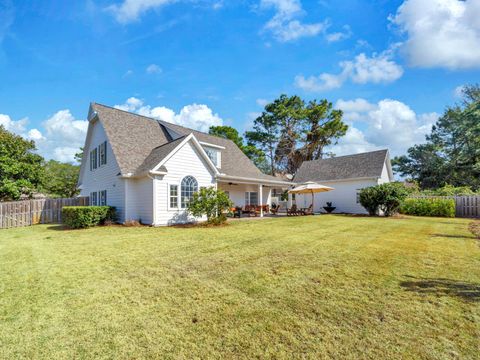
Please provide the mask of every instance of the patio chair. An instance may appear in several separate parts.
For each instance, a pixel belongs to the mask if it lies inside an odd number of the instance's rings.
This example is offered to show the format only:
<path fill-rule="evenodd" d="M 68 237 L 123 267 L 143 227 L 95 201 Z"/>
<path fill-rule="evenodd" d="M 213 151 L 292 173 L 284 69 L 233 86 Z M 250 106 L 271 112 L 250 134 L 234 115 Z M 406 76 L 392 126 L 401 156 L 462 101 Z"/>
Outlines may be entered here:
<path fill-rule="evenodd" d="M 270 209 L 271 214 L 276 215 L 277 215 L 279 211 L 281 206 L 279 205 L 277 205 L 274 209 L 273 207 L 271 208 Z"/>
<path fill-rule="evenodd" d="M 299 214 L 296 204 L 293 204 L 291 208 L 289 210 L 287 207 L 287 216 L 297 216 Z"/>
<path fill-rule="evenodd" d="M 311 204 L 308 208 L 303 211 L 303 215 L 314 215 L 313 209 L 313 205 Z"/>

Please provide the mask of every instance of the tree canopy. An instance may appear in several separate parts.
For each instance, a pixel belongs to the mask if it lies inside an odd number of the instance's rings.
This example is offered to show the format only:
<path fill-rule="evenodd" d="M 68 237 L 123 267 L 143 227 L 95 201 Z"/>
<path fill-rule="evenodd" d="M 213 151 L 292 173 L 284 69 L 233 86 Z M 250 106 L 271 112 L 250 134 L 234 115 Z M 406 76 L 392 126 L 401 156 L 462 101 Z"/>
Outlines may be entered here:
<path fill-rule="evenodd" d="M 52 197 L 63 197 L 68 198 L 76 196 L 79 192 L 77 187 L 77 183 L 79 174 L 80 166 L 67 163 L 62 163 L 54 160 L 50 160 L 45 165 L 45 180 L 42 184 L 42 191 Z"/>
<path fill-rule="evenodd" d="M 247 143 L 245 144 L 243 138 L 235 128 L 228 126 L 211 126 L 209 130 L 209 134 L 212 135 L 231 140 L 252 160 L 257 167 L 263 171 L 268 171 L 268 165 L 266 161 L 265 154 L 263 151 L 252 144 Z"/>
<path fill-rule="evenodd" d="M 426 143 L 414 146 L 408 149 L 407 155 L 397 157 L 393 160 L 394 170 L 401 175 L 418 182 L 422 189 L 438 188 L 448 184 L 455 186 L 469 186 L 476 190 L 480 189 L 480 85 L 469 85 L 463 89 L 463 98 L 460 104 L 447 108 L 442 116 L 438 119 L 431 132 L 426 138 Z"/>
<path fill-rule="evenodd" d="M 265 153 L 269 163 L 269 172 L 273 174 L 280 172 L 295 174 L 298 169 L 304 161 L 319 159 L 325 156 L 325 148 L 337 142 L 344 135 L 349 127 L 342 121 L 343 111 L 333 109 L 333 104 L 325 100 L 314 100 L 307 103 L 298 96 L 281 95 L 278 99 L 267 105 L 261 115 L 254 122 L 253 130 L 245 133 L 247 143 L 260 149 Z"/>
<path fill-rule="evenodd" d="M 34 142 L 23 139 L 21 136 L 13 134 L 0 125 L 0 201 L 17 200 L 23 195 L 31 195 L 38 187 L 42 181 L 44 172 L 42 167 L 43 159 L 41 156 L 35 153 L 36 148 Z"/>

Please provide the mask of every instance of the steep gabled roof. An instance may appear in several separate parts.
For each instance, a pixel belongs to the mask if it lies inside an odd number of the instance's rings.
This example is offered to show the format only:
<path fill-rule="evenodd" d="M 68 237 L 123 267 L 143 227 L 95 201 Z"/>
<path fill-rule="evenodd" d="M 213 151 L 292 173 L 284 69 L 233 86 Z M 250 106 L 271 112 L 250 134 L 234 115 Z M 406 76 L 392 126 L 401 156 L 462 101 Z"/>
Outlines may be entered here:
<path fill-rule="evenodd" d="M 181 126 L 132 113 L 92 102 L 90 112 L 102 123 L 122 174 L 142 175 L 152 169 L 187 136 L 192 133 L 198 141 L 223 147 L 220 173 L 231 176 L 279 181 L 279 179 L 262 173 L 253 163 L 238 147 L 234 142 Z M 178 134 L 179 138 L 172 138 L 172 133 Z"/>
<path fill-rule="evenodd" d="M 381 177 L 385 162 L 389 160 L 388 149 L 350 155 L 335 157 L 327 159 L 323 159 L 304 162 L 295 176 L 294 181 L 298 183 L 309 181 L 318 181 L 316 182 L 327 181 L 342 180 L 360 178 L 377 178 Z"/>

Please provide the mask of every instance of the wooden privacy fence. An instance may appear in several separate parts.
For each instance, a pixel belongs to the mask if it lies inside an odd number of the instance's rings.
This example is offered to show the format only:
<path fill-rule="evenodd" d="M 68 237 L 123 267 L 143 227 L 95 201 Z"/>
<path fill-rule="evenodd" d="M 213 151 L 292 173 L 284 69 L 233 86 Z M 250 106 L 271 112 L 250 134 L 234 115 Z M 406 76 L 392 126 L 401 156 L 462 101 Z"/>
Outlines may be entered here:
<path fill-rule="evenodd" d="M 0 229 L 27 226 L 38 224 L 61 223 L 61 214 L 63 206 L 81 206 L 88 205 L 88 197 L 79 197 L 75 198 L 47 199 L 26 200 L 9 202 L 0 202 Z"/>
<path fill-rule="evenodd" d="M 468 196 L 412 196 L 418 198 L 426 198 L 449 199 L 454 199 L 456 207 L 456 212 L 455 216 L 463 218 L 480 218 L 480 195 L 472 195 Z"/>

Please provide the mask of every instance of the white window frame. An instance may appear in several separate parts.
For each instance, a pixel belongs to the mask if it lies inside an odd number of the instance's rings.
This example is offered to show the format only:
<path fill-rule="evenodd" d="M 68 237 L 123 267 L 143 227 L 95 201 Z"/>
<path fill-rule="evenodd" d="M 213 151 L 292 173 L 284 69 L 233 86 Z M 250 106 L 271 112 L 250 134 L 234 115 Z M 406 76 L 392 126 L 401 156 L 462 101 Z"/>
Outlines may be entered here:
<path fill-rule="evenodd" d="M 99 167 L 100 167 L 107 164 L 107 142 L 105 141 L 98 146 L 98 157 Z M 102 158 L 103 156 L 103 160 Z"/>
<path fill-rule="evenodd" d="M 177 183 L 168 183 L 167 186 L 167 206 L 168 210 L 178 210 L 180 207 L 180 185 Z M 170 200 L 172 199 L 170 191 L 172 186 L 176 186 L 177 188 L 177 197 L 176 195 L 177 201 L 177 206 L 172 208 Z"/>
<path fill-rule="evenodd" d="M 107 206 L 107 190 L 103 190 L 98 192 L 98 202 L 100 206 Z"/>
<path fill-rule="evenodd" d="M 180 183 L 179 191 L 180 195 L 180 207 L 182 210 L 187 209 L 187 203 L 185 203 L 185 206 L 182 206 L 182 184 L 185 179 L 189 177 L 193 178 L 195 180 L 197 189 L 192 194 L 199 191 L 200 189 L 200 187 L 197 179 L 192 175 L 188 175 L 183 177 Z"/>
<path fill-rule="evenodd" d="M 245 205 L 249 205 L 258 206 L 259 204 L 259 196 L 258 192 L 254 191 L 246 191 L 245 194 Z M 252 204 L 251 198 L 252 200 L 251 194 L 254 194 L 252 193 L 256 194 L 256 198 L 257 198 L 256 204 Z"/>
<path fill-rule="evenodd" d="M 98 148 L 96 147 L 90 151 L 90 170 L 93 171 L 97 169 L 98 167 Z"/>
<path fill-rule="evenodd" d="M 90 204 L 88 205 L 93 206 L 98 206 L 98 196 L 97 192 L 90 192 Z"/>

